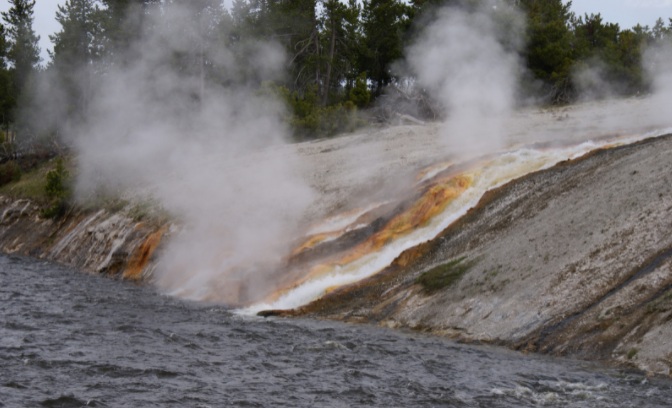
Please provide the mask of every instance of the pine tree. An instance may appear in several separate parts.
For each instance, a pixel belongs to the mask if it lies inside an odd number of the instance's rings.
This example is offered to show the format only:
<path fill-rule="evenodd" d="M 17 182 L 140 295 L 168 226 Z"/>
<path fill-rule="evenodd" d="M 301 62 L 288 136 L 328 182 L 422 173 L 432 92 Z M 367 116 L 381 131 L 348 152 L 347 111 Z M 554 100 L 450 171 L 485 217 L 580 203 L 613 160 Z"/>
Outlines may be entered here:
<path fill-rule="evenodd" d="M 526 48 L 523 54 L 527 67 L 533 74 L 535 79 L 541 81 L 544 85 L 542 92 L 549 93 L 552 101 L 561 100 L 565 102 L 574 97 L 570 79 L 573 61 L 573 35 L 569 27 L 574 14 L 570 12 L 571 2 L 565 3 L 561 0 L 519 0 L 518 5 L 527 15 Z"/>
<path fill-rule="evenodd" d="M 322 93 L 322 105 L 327 106 L 331 88 L 335 85 L 339 86 L 343 82 L 356 77 L 352 62 L 356 57 L 356 48 L 358 44 L 359 35 L 357 27 L 359 22 L 360 8 L 355 0 L 351 0 L 348 5 L 342 3 L 337 0 L 329 0 L 324 3 L 322 21 L 323 30 L 322 37 L 323 47 L 326 51 L 325 59 L 326 71 Z"/>
<path fill-rule="evenodd" d="M 381 94 L 383 87 L 391 82 L 392 76 L 389 65 L 403 56 L 402 41 L 403 28 L 407 26 L 406 21 L 407 7 L 398 0 L 363 0 L 363 20 L 362 24 L 363 34 L 362 45 L 359 58 L 359 66 L 360 72 L 367 72 L 369 77 L 376 85 L 374 92 L 377 96 Z"/>
<path fill-rule="evenodd" d="M 101 23 L 105 33 L 106 44 L 105 45 L 105 60 L 107 64 L 126 65 L 133 61 L 137 60 L 140 51 L 134 47 L 147 29 L 147 16 L 154 6 L 159 6 L 162 0 L 101 0 L 104 6 L 105 12 Z"/>
<path fill-rule="evenodd" d="M 49 37 L 54 45 L 54 51 L 49 53 L 52 59 L 52 68 L 56 70 L 62 85 L 69 96 L 69 103 L 75 111 L 84 116 L 86 115 L 88 102 L 91 92 L 95 63 L 100 60 L 103 49 L 101 20 L 102 16 L 101 11 L 95 4 L 95 0 L 67 0 L 63 6 L 57 6 L 56 19 L 61 25 L 61 31 Z"/>
<path fill-rule="evenodd" d="M 7 58 L 12 65 L 13 88 L 14 94 L 17 98 L 25 86 L 30 76 L 34 71 L 41 60 L 40 55 L 40 50 L 38 46 L 39 37 L 32 28 L 33 19 L 33 9 L 35 4 L 35 0 L 31 1 L 27 0 L 9 0 L 11 6 L 9 10 L 1 13 L 3 21 L 6 23 L 6 28 L 8 36 L 8 47 Z"/>
<path fill-rule="evenodd" d="M 13 91 L 11 73 L 7 64 L 7 60 L 9 47 L 4 26 L 0 25 L 0 114 L 2 117 L 2 123 L 0 123 L 0 130 L 7 131 L 8 122 L 12 119 L 12 112 L 16 103 L 16 97 Z"/>

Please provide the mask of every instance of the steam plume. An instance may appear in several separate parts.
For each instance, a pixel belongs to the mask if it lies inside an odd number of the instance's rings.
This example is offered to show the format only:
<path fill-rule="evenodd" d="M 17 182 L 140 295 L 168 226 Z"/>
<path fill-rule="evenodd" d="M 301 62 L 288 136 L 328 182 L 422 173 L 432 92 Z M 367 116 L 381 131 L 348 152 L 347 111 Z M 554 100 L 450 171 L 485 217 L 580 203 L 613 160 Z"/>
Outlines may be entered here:
<path fill-rule="evenodd" d="M 427 28 L 419 41 L 409 50 L 407 60 L 412 72 L 416 74 L 419 84 L 435 96 L 447 109 L 449 116 L 442 129 L 442 136 L 451 153 L 489 152 L 502 147 L 502 123 L 511 113 L 515 105 L 516 85 L 518 70 L 516 53 L 505 49 L 493 18 L 495 14 L 504 12 L 494 7 L 500 2 L 486 2 L 487 6 L 476 12 L 468 13 L 458 8 L 449 8 L 441 10 L 437 19 Z M 515 12 L 508 10 L 508 18 L 516 20 L 513 26 L 523 24 Z M 518 38 L 510 43 L 519 43 Z"/>
<path fill-rule="evenodd" d="M 171 213 L 183 220 L 188 229 L 171 241 L 162 266 L 157 272 L 159 282 L 169 288 L 193 288 L 186 295 L 201 298 L 215 284 L 225 287 L 234 266 L 249 265 L 275 259 L 284 252 L 280 244 L 296 229 L 303 212 L 312 200 L 312 192 L 301 177 L 301 164 L 296 156 L 282 149 L 287 134 L 278 114 L 282 108 L 274 102 L 256 97 L 248 90 L 225 89 L 215 83 L 207 83 L 201 100 L 201 84 L 199 75 L 186 75 L 175 71 L 167 62 L 174 53 L 185 52 L 188 47 L 179 33 L 198 32 L 177 16 L 188 15 L 189 10 L 166 5 L 167 11 L 154 17 L 153 24 L 171 35 L 149 36 L 137 44 L 141 58 L 127 68 L 114 69 L 103 78 L 91 103 L 86 127 L 78 131 L 77 144 L 81 159 L 81 176 L 78 181 L 79 196 L 87 196 L 102 189 L 116 191 L 131 190 L 142 196 L 155 198 Z M 248 70 L 258 70 L 262 76 L 282 67 L 282 51 L 270 44 L 262 44 L 254 48 L 251 60 L 256 64 Z M 222 49 L 218 55 L 225 67 L 232 56 L 230 50 Z"/>

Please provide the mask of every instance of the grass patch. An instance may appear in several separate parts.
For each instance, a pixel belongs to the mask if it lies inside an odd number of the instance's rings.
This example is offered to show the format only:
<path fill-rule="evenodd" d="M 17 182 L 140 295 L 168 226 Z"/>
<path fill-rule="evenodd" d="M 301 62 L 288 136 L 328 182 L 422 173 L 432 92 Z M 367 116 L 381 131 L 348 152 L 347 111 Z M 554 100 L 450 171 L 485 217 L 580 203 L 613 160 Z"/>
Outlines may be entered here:
<path fill-rule="evenodd" d="M 441 289 L 449 286 L 457 282 L 475 263 L 474 261 L 468 262 L 464 262 L 467 257 L 462 257 L 433 268 L 422 274 L 416 281 L 416 283 L 421 284 L 426 289 L 432 291 Z"/>
<path fill-rule="evenodd" d="M 21 174 L 21 178 L 17 181 L 14 181 L 0 187 L 0 195 L 2 195 L 17 199 L 27 198 L 44 205 L 50 201 L 46 192 L 47 180 L 46 173 L 56 169 L 57 160 L 53 159 L 39 164 L 38 164 L 35 169 Z M 64 158 L 64 167 L 72 173 L 73 163 L 70 158 Z"/>
<path fill-rule="evenodd" d="M 629 359 L 631 359 L 635 357 L 639 350 L 637 348 L 633 348 L 628 352 L 627 357 Z"/>
<path fill-rule="evenodd" d="M 55 168 L 55 163 L 46 163 L 34 170 L 23 174 L 20 180 L 6 184 L 0 188 L 0 194 L 9 196 L 15 198 L 26 198 L 38 201 L 47 201 L 47 198 L 45 190 L 46 184 L 46 173 Z"/>

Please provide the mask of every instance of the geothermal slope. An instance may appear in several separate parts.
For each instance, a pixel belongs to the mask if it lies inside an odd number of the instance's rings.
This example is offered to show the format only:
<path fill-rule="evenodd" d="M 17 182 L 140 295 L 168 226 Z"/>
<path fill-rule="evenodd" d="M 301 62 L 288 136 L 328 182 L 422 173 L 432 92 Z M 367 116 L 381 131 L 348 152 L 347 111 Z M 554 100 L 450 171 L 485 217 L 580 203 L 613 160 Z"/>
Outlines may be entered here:
<path fill-rule="evenodd" d="M 508 345 L 518 349 L 604 360 L 635 367 L 648 372 L 669 375 L 672 356 L 672 238 L 672 139 L 664 123 L 642 122 L 648 100 L 631 100 L 573 107 L 566 111 L 523 113 L 509 126 L 506 153 L 464 155 L 454 161 L 426 137 L 441 131 L 438 125 L 426 127 L 397 127 L 364 137 L 345 138 L 300 146 L 306 156 L 315 160 L 315 185 L 323 185 L 322 208 L 343 208 L 344 213 L 316 226 L 296 254 L 309 260 L 306 276 L 245 311 L 261 311 L 260 315 L 309 316 L 416 329 L 461 339 Z M 345 149 L 344 158 L 366 143 L 384 145 L 399 156 L 379 152 L 376 171 L 369 172 L 369 184 L 358 184 L 332 155 Z M 451 282 L 442 287 L 428 287 L 417 282 L 424 272 L 453 266 Z M 357 211 L 340 202 L 364 190 L 379 195 L 377 204 L 364 200 Z M 603 133 L 595 128 L 610 110 L 619 115 L 616 126 L 606 120 Z M 371 231 L 356 236 L 353 232 L 363 225 Z M 391 181 L 382 174 L 387 171 L 397 175 Z M 319 260 L 311 263 L 311 252 Z M 394 201 L 395 195 L 407 198 Z"/>
<path fill-rule="evenodd" d="M 22 253 L 62 263 L 90 272 L 157 284 L 172 295 L 228 304 L 243 314 L 307 316 L 409 328 L 458 338 L 506 345 L 517 349 L 603 360 L 669 376 L 672 360 L 672 207 L 672 121 L 654 97 L 578 104 L 566 108 L 522 110 L 502 124 L 500 135 L 471 141 L 467 150 L 461 135 L 447 134 L 442 124 L 373 128 L 348 136 L 263 150 L 225 165 L 240 171 L 272 158 L 300 158 L 308 185 L 319 194 L 304 215 L 305 225 L 296 236 L 287 234 L 288 253 L 274 265 L 261 265 L 262 273 L 255 273 L 254 266 L 240 265 L 233 271 L 214 268 L 206 275 L 186 270 L 171 284 L 161 283 L 162 262 L 187 226 L 179 222 L 143 223 L 124 213 L 106 210 L 72 213 L 58 220 L 42 220 L 34 202 L 0 197 L 0 246 L 5 253 Z"/>

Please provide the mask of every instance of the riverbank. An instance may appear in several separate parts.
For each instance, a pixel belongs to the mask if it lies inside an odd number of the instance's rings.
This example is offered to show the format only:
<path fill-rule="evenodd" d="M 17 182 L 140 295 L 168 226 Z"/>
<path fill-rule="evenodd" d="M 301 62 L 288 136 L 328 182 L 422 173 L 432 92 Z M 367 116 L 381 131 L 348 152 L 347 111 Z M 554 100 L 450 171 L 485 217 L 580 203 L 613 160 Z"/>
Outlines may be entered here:
<path fill-rule="evenodd" d="M 475 207 L 432 240 L 409 249 L 378 274 L 354 285 L 329 289 L 327 296 L 295 310 L 270 312 L 265 315 L 306 316 L 413 329 L 470 342 L 487 342 L 520 350 L 570 356 L 628 366 L 651 374 L 670 375 L 672 326 L 666 321 L 672 314 L 672 272 L 667 254 L 672 247 L 670 212 L 672 205 L 669 177 L 672 160 L 672 139 L 668 135 L 633 145 L 609 148 L 523 176 L 487 193 Z M 432 202 L 444 205 L 450 198 L 446 191 L 460 192 L 469 186 L 469 178 L 432 190 L 437 184 L 416 185 L 419 174 L 428 169 L 460 175 L 460 163 L 479 163 L 479 152 L 463 152 L 446 142 L 441 124 L 373 129 L 365 133 L 283 147 L 238 160 L 241 172 L 268 156 L 296 155 L 305 163 L 307 182 L 318 195 L 303 217 L 305 225 L 318 224 L 327 217 L 385 202 L 367 215 L 367 226 L 333 240 L 314 241 L 288 257 L 267 286 L 257 285 L 254 295 L 242 294 L 247 284 L 221 280 L 220 302 L 241 306 L 264 298 L 283 286 L 290 287 L 310 274 L 309 268 L 375 238 L 387 224 L 409 211 L 426 218 L 408 217 L 414 229 L 436 214 L 432 207 L 414 206 L 418 197 L 437 191 Z M 132 201 L 123 208 L 77 210 L 53 221 L 40 218 L 37 202 L 18 196 L 0 197 L 0 249 L 6 253 L 21 253 L 71 266 L 88 272 L 140 282 L 152 282 L 163 248 L 180 229 L 170 221 L 142 221 L 131 215 Z M 541 150 L 642 133 L 665 126 L 654 113 L 653 99 L 628 99 L 545 110 L 521 111 L 506 124 L 498 152 L 531 146 Z M 461 260 L 463 266 L 450 284 L 432 288 L 417 282 L 423 273 Z M 387 240 L 376 239 L 377 244 L 386 245 Z"/>
<path fill-rule="evenodd" d="M 40 215 L 40 206 L 34 201 L 27 199 L 16 199 L 0 196 L 0 250 L 8 254 L 17 253 L 31 256 L 65 265 L 90 273 L 114 277 L 137 282 L 150 280 L 157 259 L 155 252 L 162 239 L 170 235 L 171 224 L 158 224 L 150 222 L 140 222 L 119 213 L 102 209 L 93 211 L 76 210 L 54 219 L 43 219 Z"/>

